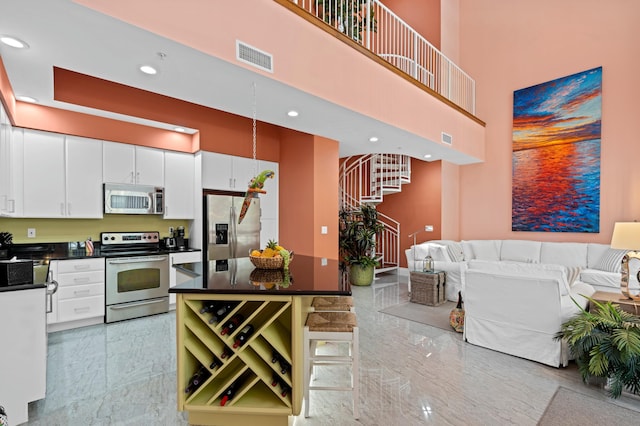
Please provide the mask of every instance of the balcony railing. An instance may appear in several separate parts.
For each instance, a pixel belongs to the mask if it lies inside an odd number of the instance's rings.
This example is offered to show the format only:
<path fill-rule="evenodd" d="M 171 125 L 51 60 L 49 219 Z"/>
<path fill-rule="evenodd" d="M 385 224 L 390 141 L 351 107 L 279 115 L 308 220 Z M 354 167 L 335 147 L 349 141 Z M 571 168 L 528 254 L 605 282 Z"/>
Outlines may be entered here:
<path fill-rule="evenodd" d="M 475 115 L 475 81 L 467 74 L 389 9 L 378 0 L 290 0 L 295 4 L 335 28 L 402 71 L 468 112 Z"/>

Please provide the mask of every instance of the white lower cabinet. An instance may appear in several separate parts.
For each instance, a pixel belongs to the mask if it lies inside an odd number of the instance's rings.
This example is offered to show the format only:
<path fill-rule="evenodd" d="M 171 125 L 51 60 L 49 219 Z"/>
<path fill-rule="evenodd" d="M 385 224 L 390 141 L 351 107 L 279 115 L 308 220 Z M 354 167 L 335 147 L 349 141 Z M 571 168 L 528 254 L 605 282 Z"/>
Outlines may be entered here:
<path fill-rule="evenodd" d="M 51 261 L 50 269 L 54 280 L 58 281 L 58 291 L 53 295 L 52 306 L 52 312 L 47 314 L 48 331 L 56 331 L 104 322 L 105 304 L 105 258 L 87 258 L 85 259 L 76 259 Z"/>
<path fill-rule="evenodd" d="M 170 271 L 169 275 L 170 279 L 170 288 L 182 283 L 193 278 L 193 277 L 186 274 L 176 269 L 174 265 L 199 262 L 202 260 L 202 252 L 199 251 L 195 252 L 185 252 L 173 253 L 169 255 L 170 261 Z M 175 309 L 176 295 L 170 292 L 170 309 Z"/>

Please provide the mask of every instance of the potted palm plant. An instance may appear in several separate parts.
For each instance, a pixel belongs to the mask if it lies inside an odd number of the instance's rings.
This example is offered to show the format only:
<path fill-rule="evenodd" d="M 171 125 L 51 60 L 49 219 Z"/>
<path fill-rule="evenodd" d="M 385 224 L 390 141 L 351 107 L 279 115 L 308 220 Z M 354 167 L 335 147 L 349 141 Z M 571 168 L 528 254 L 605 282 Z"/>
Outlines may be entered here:
<path fill-rule="evenodd" d="M 376 234 L 385 227 L 378 221 L 378 215 L 375 206 L 371 204 L 365 204 L 356 210 L 341 210 L 339 214 L 340 224 L 339 245 L 343 268 L 349 268 L 349 278 L 352 285 L 369 285 L 373 282 L 374 270 L 378 263 L 375 258 Z"/>
<path fill-rule="evenodd" d="M 563 324 L 560 332 L 556 335 L 556 339 L 566 339 L 570 348 L 576 359 L 583 381 L 588 382 L 590 378 L 603 378 L 606 382 L 609 395 L 614 398 L 619 397 L 624 390 L 640 396 L 640 317 L 624 311 L 618 305 L 611 302 L 601 303 L 589 298 L 591 309 L 587 311 L 581 308 L 581 312 Z"/>

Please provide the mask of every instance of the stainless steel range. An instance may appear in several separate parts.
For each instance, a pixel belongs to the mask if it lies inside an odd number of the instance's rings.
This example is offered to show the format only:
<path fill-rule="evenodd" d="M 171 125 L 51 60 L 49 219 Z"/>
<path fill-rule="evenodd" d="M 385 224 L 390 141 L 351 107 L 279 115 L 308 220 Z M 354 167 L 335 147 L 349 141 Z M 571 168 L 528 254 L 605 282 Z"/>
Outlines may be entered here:
<path fill-rule="evenodd" d="M 101 252 L 106 258 L 106 297 L 105 322 L 107 323 L 167 312 L 169 307 L 169 263 L 167 254 L 161 254 L 159 232 L 107 232 L 101 234 Z"/>

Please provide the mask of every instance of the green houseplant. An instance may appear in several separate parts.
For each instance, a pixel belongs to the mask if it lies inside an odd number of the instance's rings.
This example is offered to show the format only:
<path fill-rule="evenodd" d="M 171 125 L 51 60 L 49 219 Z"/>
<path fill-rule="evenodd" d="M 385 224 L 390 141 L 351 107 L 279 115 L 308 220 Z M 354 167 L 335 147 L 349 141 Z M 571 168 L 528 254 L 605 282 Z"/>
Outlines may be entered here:
<path fill-rule="evenodd" d="M 342 209 L 339 214 L 340 229 L 339 236 L 339 246 L 343 267 L 348 267 L 350 282 L 355 285 L 370 285 L 373 280 L 374 270 L 378 263 L 375 258 L 376 234 L 385 227 L 378 221 L 378 212 L 373 204 L 363 204 L 359 209 L 350 211 Z"/>
<path fill-rule="evenodd" d="M 343 33 L 349 36 L 358 43 L 362 43 L 362 34 L 369 28 L 371 32 L 376 32 L 377 28 L 377 22 L 375 16 L 375 12 L 373 4 L 367 15 L 366 0 L 317 0 L 316 11 L 319 17 L 329 24 L 333 26 Z"/>
<path fill-rule="evenodd" d="M 607 379 L 609 395 L 615 398 L 619 397 L 624 389 L 634 394 L 640 394 L 640 317 L 624 311 L 619 306 L 611 302 L 601 303 L 590 298 L 591 312 L 584 310 L 563 324 L 560 332 L 556 335 L 556 339 L 566 339 L 571 350 L 574 355 L 583 380 L 586 382 L 592 377 Z"/>

